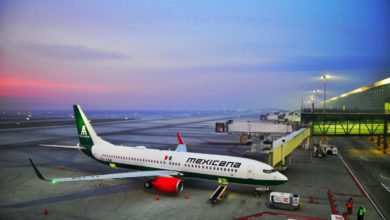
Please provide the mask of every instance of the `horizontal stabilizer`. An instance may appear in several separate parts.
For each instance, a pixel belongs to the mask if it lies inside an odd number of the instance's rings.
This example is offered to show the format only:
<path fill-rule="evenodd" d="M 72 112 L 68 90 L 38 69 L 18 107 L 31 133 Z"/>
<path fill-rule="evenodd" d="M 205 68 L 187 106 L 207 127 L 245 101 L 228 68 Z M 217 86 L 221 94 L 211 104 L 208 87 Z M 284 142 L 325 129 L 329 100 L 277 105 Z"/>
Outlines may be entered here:
<path fill-rule="evenodd" d="M 39 144 L 39 146 L 49 147 L 64 148 L 75 149 L 79 149 L 83 150 L 87 148 L 80 146 L 76 146 L 72 145 L 74 146 L 60 145 L 53 145 Z"/>
<path fill-rule="evenodd" d="M 121 173 L 107 174 L 102 175 L 80 176 L 76 177 L 60 178 L 50 179 L 45 177 L 39 170 L 30 158 L 29 160 L 36 174 L 40 179 L 53 183 L 62 182 L 83 181 L 94 180 L 115 179 L 133 178 L 142 177 L 169 177 L 178 176 L 181 174 L 180 173 L 176 171 L 164 170 L 150 171 L 130 172 Z"/>

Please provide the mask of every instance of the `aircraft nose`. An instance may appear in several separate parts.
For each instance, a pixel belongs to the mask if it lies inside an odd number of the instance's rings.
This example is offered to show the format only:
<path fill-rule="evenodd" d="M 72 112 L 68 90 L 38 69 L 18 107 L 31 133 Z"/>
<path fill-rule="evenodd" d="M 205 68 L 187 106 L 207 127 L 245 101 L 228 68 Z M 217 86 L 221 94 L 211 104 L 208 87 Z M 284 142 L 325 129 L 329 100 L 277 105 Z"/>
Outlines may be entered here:
<path fill-rule="evenodd" d="M 288 180 L 288 178 L 284 175 L 283 174 L 278 172 L 276 176 L 276 179 L 280 181 L 287 182 Z"/>

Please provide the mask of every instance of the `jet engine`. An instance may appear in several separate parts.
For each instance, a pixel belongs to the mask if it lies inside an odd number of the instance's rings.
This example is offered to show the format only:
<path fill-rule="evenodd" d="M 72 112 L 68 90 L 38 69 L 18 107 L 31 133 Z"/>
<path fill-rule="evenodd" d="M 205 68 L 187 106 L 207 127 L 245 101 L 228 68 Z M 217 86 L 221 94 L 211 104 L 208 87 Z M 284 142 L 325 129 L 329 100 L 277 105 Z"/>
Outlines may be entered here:
<path fill-rule="evenodd" d="M 172 177 L 156 177 L 151 183 L 153 184 L 151 184 L 156 190 L 165 192 L 176 193 L 181 192 L 183 189 L 183 182 L 181 179 Z"/>

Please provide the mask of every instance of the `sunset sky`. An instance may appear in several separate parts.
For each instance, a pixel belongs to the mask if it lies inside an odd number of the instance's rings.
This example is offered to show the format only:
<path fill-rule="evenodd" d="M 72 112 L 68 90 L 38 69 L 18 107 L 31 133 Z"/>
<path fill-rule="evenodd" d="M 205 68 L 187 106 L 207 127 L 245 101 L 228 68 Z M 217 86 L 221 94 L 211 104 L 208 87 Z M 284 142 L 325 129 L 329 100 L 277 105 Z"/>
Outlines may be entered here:
<path fill-rule="evenodd" d="M 85 108 L 102 109 L 208 110 L 231 109 L 250 109 L 274 107 L 291 109 L 300 107 L 302 96 L 307 96 L 309 91 L 324 88 L 320 76 L 326 72 L 334 77 L 329 80 L 329 98 L 390 76 L 390 1 L 385 0 L 273 1 L 101 1 L 2 0 L 0 4 L 0 109 L 71 109 L 71 105 L 77 103 Z"/>

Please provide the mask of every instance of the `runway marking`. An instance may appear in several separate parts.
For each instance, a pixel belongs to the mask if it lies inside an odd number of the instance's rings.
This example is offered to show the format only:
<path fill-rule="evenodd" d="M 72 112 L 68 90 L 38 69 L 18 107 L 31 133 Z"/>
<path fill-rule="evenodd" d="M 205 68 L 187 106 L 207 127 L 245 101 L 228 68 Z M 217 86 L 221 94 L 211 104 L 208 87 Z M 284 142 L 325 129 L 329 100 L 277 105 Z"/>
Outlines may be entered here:
<path fill-rule="evenodd" d="M 363 160 L 367 161 L 369 160 L 365 157 L 360 155 L 358 157 L 362 159 Z"/>
<path fill-rule="evenodd" d="M 365 192 L 365 196 L 367 197 L 378 213 L 383 220 L 387 220 L 386 219 L 375 203 L 373 201 L 371 198 L 360 183 L 359 181 L 353 173 L 352 171 L 341 155 L 342 154 L 338 154 L 339 158 L 341 159 L 345 166 L 347 170 L 355 182 L 356 183 L 358 184 L 359 188 Z"/>
<path fill-rule="evenodd" d="M 337 209 L 335 200 L 333 194 L 329 188 L 328 190 L 328 197 L 332 212 L 332 214 L 338 214 L 338 210 Z"/>
<path fill-rule="evenodd" d="M 285 213 L 271 212 L 265 211 L 267 212 L 263 212 L 255 214 L 254 214 L 247 216 L 236 218 L 236 220 L 246 220 L 258 217 L 269 216 L 279 216 L 291 218 L 297 219 L 310 220 L 324 220 L 326 219 L 316 217 L 304 216 L 294 215 L 296 214 Z"/>
<path fill-rule="evenodd" d="M 379 176 L 383 179 L 390 180 L 390 178 L 382 175 Z"/>
<path fill-rule="evenodd" d="M 364 197 L 361 195 L 352 194 L 342 193 L 333 193 L 333 194 L 342 196 L 351 197 Z"/>
<path fill-rule="evenodd" d="M 386 185 L 383 183 L 380 184 L 383 186 L 389 193 L 390 191 L 390 187 Z"/>
<path fill-rule="evenodd" d="M 363 187 L 356 177 L 353 173 L 351 169 L 349 167 L 345 162 L 346 161 L 342 161 L 345 163 L 345 167 L 347 170 L 347 171 L 359 189 L 364 197 L 368 197 L 368 194 Z M 340 156 L 339 154 L 340 158 L 342 158 L 341 155 Z"/>

